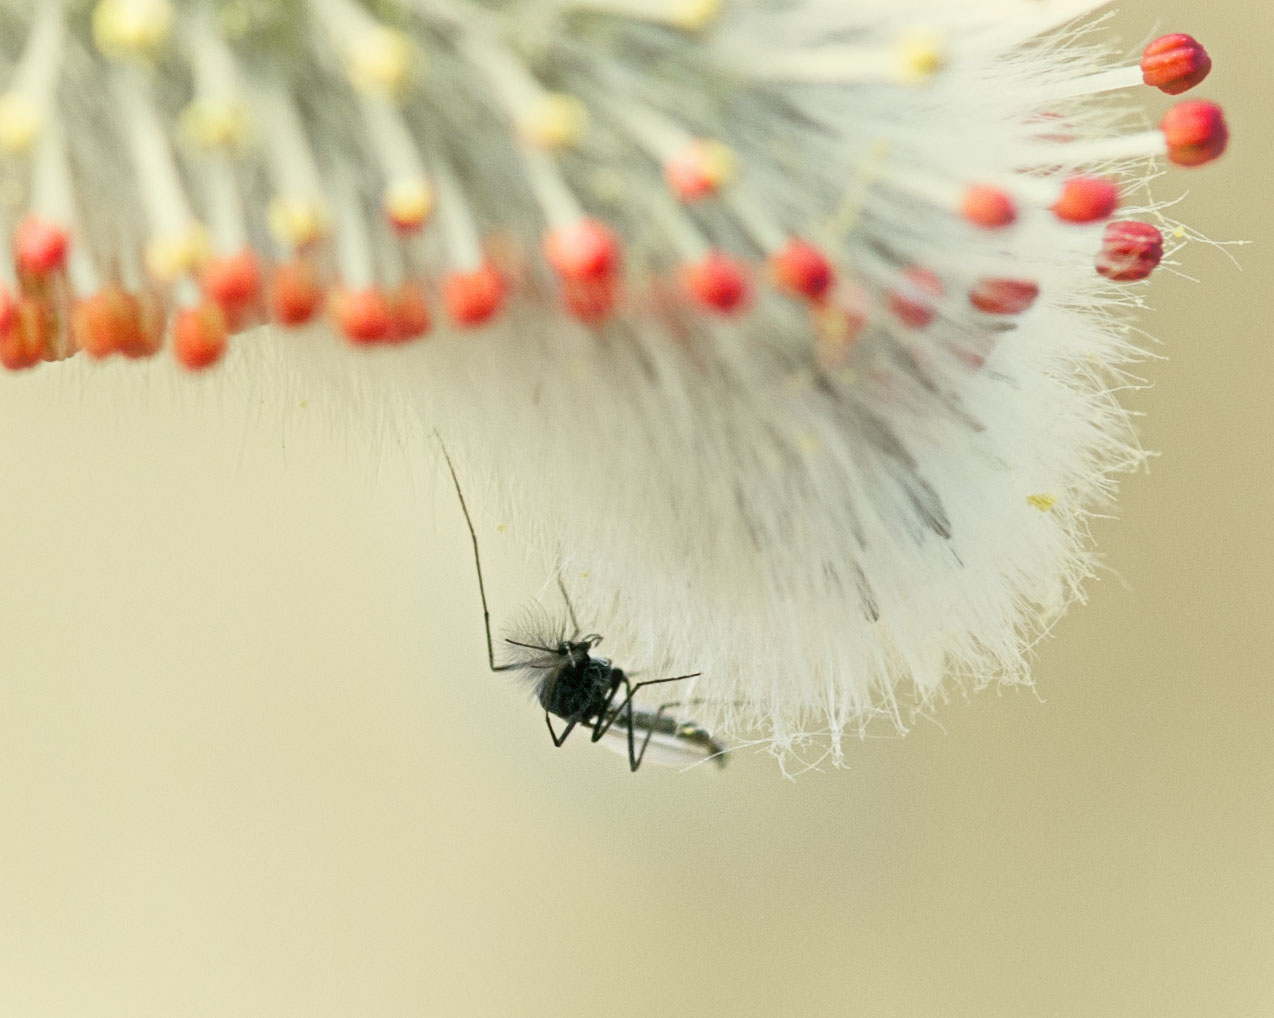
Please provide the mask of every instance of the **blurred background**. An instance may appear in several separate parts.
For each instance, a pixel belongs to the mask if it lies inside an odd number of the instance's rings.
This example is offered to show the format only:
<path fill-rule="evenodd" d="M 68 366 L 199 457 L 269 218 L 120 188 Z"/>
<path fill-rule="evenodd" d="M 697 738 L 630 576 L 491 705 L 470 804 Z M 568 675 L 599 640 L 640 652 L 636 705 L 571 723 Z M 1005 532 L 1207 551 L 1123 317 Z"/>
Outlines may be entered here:
<path fill-rule="evenodd" d="M 1217 167 L 1160 181 L 1160 195 L 1194 187 L 1178 216 L 1215 239 L 1250 238 L 1238 271 L 1220 252 L 1198 244 L 1183 255 L 1198 283 L 1159 273 L 1143 324 L 1169 359 L 1143 366 L 1155 387 L 1132 395 L 1147 446 L 1162 454 L 1123 485 L 1122 518 L 1095 528 L 1109 570 L 1039 651 L 1037 687 L 954 700 L 904 738 L 851 743 L 845 769 L 785 781 L 769 756 L 739 752 L 726 770 L 628 772 L 623 760 L 579 741 L 553 751 L 538 713 L 504 678 L 487 676 L 471 558 L 451 490 L 414 476 L 394 448 L 380 457 L 297 401 L 251 402 L 238 388 L 128 371 L 0 377 L 0 1016 L 19 1018 L 190 1016 L 829 1014 L 955 1018 L 1121 1016 L 1249 1018 L 1274 1013 L 1274 544 L 1270 537 L 1274 283 L 1268 174 L 1274 152 L 1267 93 L 1274 12 L 1264 6 L 1125 2 L 1114 27 L 1130 49 L 1159 31 L 1191 30 L 1211 49 L 1217 68 L 1203 91 L 1226 106 L 1236 144 Z M 525 599 L 526 575 L 495 546 L 489 580 L 497 620 Z"/>

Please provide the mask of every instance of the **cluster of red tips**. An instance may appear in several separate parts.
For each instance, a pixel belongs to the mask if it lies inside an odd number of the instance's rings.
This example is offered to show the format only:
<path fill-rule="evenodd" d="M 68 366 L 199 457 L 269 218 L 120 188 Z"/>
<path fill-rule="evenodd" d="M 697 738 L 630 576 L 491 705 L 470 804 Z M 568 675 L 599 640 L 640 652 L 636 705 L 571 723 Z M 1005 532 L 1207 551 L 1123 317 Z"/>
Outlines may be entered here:
<path fill-rule="evenodd" d="M 888 293 L 888 307 L 892 314 L 910 328 L 919 330 L 928 327 L 936 316 L 937 304 L 946 292 L 939 277 L 931 270 L 913 265 L 905 270 L 905 285 Z"/>
<path fill-rule="evenodd" d="M 200 281 L 204 294 L 221 308 L 230 331 L 238 332 L 261 318 L 262 310 L 263 275 L 257 255 L 248 248 L 234 255 L 212 258 L 204 265 L 200 274 Z"/>
<path fill-rule="evenodd" d="M 1138 281 L 1147 278 L 1159 264 L 1163 255 L 1163 238 L 1161 232 L 1154 226 L 1145 222 L 1129 220 L 1114 222 L 1108 225 L 1104 235 L 1102 248 L 1096 259 L 1096 268 L 1099 274 L 1113 281 L 1123 282 Z"/>
<path fill-rule="evenodd" d="M 1159 125 L 1164 138 L 1169 160 L 1177 165 L 1191 167 L 1205 164 L 1219 157 L 1225 151 L 1228 141 L 1228 129 L 1221 108 L 1215 103 L 1204 100 L 1189 100 L 1180 103 L 1168 110 Z"/>
<path fill-rule="evenodd" d="M 228 332 L 225 316 L 218 304 L 208 298 L 194 307 L 182 308 L 177 311 L 173 323 L 173 349 L 178 362 L 188 369 L 197 371 L 207 368 L 219 361 L 224 354 L 227 346 Z"/>
<path fill-rule="evenodd" d="M 751 297 L 750 289 L 745 273 L 738 263 L 719 251 L 710 252 L 702 261 L 683 265 L 681 272 L 682 283 L 691 298 L 709 310 L 728 315 L 738 313 L 746 309 Z"/>
<path fill-rule="evenodd" d="M 961 215 L 972 224 L 987 229 L 998 229 L 1012 224 L 1017 219 L 1017 210 L 1015 202 L 1004 190 L 990 185 L 973 185 L 968 188 L 962 198 L 960 209 Z"/>
<path fill-rule="evenodd" d="M 405 282 L 389 292 L 376 289 L 336 291 L 331 300 L 330 311 L 345 337 L 354 345 L 398 344 L 426 335 L 431 326 L 431 317 L 422 285 Z"/>
<path fill-rule="evenodd" d="M 128 291 L 119 283 L 110 283 L 98 292 L 78 302 L 72 310 L 70 326 L 75 343 L 90 356 L 98 359 L 118 354 L 133 358 L 147 357 L 157 353 L 162 344 L 165 324 L 163 311 L 157 298 L 139 296 Z"/>
<path fill-rule="evenodd" d="M 13 241 L 13 251 L 19 274 L 34 276 L 43 276 L 59 271 L 65 264 L 70 239 L 66 230 L 37 216 L 32 215 L 23 219 L 16 229 Z"/>
<path fill-rule="evenodd" d="M 985 313 L 996 315 L 1014 315 L 1023 313 L 1030 308 L 1038 297 L 1040 290 L 1038 284 L 1031 280 L 999 278 L 984 278 L 975 283 L 969 293 L 969 300 L 972 306 Z"/>
<path fill-rule="evenodd" d="M 1157 88 L 1170 95 L 1180 94 L 1196 86 L 1206 78 L 1212 67 L 1211 59 L 1202 45 L 1188 34 L 1176 33 L 1163 36 L 1150 43 L 1143 52 L 1140 66 L 1145 84 Z"/>
<path fill-rule="evenodd" d="M 816 246 L 794 237 L 782 249 L 771 256 L 770 263 L 774 278 L 779 287 L 793 295 L 817 302 L 823 300 L 835 281 L 835 274 L 826 256 Z"/>
<path fill-rule="evenodd" d="M 1096 222 L 1109 218 L 1118 207 L 1118 192 L 1114 183 L 1107 178 L 1092 176 L 1076 176 L 1064 181 L 1061 195 L 1052 207 L 1054 214 L 1061 220 L 1074 223 L 1087 223 Z"/>
<path fill-rule="evenodd" d="M 446 278 L 443 285 L 443 301 L 449 316 L 456 325 L 463 328 L 475 327 L 488 321 L 498 313 L 504 302 L 506 286 L 502 276 L 490 265 L 485 263 L 474 271 L 453 273 Z"/>

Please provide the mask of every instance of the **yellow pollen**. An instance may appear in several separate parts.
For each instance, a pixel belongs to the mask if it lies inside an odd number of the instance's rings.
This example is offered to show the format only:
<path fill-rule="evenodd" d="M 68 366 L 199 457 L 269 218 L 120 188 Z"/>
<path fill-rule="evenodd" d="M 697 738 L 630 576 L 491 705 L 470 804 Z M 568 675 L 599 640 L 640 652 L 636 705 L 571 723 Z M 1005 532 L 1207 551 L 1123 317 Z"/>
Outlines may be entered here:
<path fill-rule="evenodd" d="M 278 241 L 294 248 L 303 248 L 320 238 L 326 232 L 327 218 L 325 212 L 316 202 L 277 197 L 270 202 L 267 216 L 271 232 Z"/>
<path fill-rule="evenodd" d="M 94 38 L 100 51 L 109 58 L 142 58 L 150 56 L 168 40 L 173 22 L 173 10 L 169 0 L 100 0 L 93 12 L 92 26 Z"/>
<path fill-rule="evenodd" d="M 433 208 L 435 197 L 433 188 L 424 178 L 405 178 L 391 182 L 385 190 L 383 201 L 385 212 L 395 224 L 421 226 L 428 218 Z"/>
<path fill-rule="evenodd" d="M 803 432 L 797 436 L 797 444 L 801 452 L 807 456 L 813 456 L 819 453 L 821 449 L 821 444 L 818 438 L 812 434 L 807 432 Z"/>
<path fill-rule="evenodd" d="M 1047 512 L 1054 508 L 1058 501 L 1057 496 L 1045 493 L 1032 494 L 1027 496 L 1026 501 L 1033 507 L 1042 512 Z"/>
<path fill-rule="evenodd" d="M 375 94 L 394 93 L 401 89 L 413 64 L 416 54 L 409 38 L 401 32 L 378 25 L 347 43 L 345 47 L 346 70 L 352 84 L 361 91 Z"/>
<path fill-rule="evenodd" d="M 0 146 L 12 153 L 26 152 L 35 141 L 43 127 L 43 119 L 39 110 L 27 95 L 21 92 L 12 91 L 0 96 Z"/>
<path fill-rule="evenodd" d="M 735 153 L 729 146 L 712 139 L 701 139 L 696 142 L 705 174 L 715 187 L 724 187 L 735 179 L 737 172 L 737 159 Z"/>
<path fill-rule="evenodd" d="M 182 113 L 181 124 L 185 135 L 197 146 L 207 149 L 231 148 L 241 144 L 246 134 L 248 122 L 248 111 L 238 100 L 227 97 L 198 97 L 192 101 Z"/>
<path fill-rule="evenodd" d="M 685 0 L 676 6 L 671 15 L 671 21 L 676 27 L 689 31 L 697 31 L 702 29 L 719 15 L 723 0 Z"/>
<path fill-rule="evenodd" d="M 587 109 L 577 98 L 560 93 L 546 93 L 525 111 L 519 121 L 519 129 L 528 142 L 540 148 L 552 149 L 575 145 L 587 129 L 588 121 Z"/>
<path fill-rule="evenodd" d="M 188 273 L 206 259 L 208 251 L 208 240 L 206 230 L 201 224 L 194 223 L 180 233 L 153 237 L 146 245 L 144 257 L 148 271 L 161 283 L 171 283 Z"/>
<path fill-rule="evenodd" d="M 909 83 L 920 83 L 942 69 L 945 62 L 945 55 L 940 40 L 934 35 L 926 32 L 910 34 L 901 39 L 898 51 L 899 71 L 903 80 Z"/>

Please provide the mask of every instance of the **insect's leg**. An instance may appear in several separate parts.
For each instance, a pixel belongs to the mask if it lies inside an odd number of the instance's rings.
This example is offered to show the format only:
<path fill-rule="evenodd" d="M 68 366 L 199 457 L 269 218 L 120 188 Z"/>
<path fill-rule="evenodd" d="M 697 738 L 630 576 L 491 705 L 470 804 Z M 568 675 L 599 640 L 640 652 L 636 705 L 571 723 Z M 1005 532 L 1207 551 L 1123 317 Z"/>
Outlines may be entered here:
<path fill-rule="evenodd" d="M 559 738 L 553 727 L 550 713 L 546 709 L 545 714 L 546 723 L 555 747 L 560 748 L 563 744 L 570 733 L 579 722 L 578 718 L 570 719 Z"/>
<path fill-rule="evenodd" d="M 477 537 L 454 467 L 439 433 L 434 429 L 447 464 L 470 535 L 473 548 L 482 608 L 489 666 L 494 673 L 509 670 L 514 665 L 505 665 L 497 666 L 494 661 L 493 646 L 490 627 L 490 615 L 486 598 Z"/>
<path fill-rule="evenodd" d="M 673 701 L 661 705 L 646 725 L 646 734 L 635 760 L 631 759 L 630 752 L 630 767 L 633 772 L 640 766 L 651 738 L 659 720 L 665 710 L 682 705 L 682 701 Z M 630 707 L 630 719 L 631 717 L 631 705 Z"/>

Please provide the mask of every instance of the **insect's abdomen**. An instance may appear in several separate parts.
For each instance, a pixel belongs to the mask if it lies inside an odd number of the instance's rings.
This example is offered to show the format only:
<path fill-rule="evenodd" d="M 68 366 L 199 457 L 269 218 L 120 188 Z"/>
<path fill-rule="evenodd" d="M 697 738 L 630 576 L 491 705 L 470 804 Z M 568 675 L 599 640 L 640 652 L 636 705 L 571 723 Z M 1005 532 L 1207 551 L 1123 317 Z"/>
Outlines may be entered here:
<path fill-rule="evenodd" d="M 613 669 L 605 659 L 586 658 L 581 661 L 566 664 L 549 680 L 542 685 L 539 694 L 541 705 L 550 713 L 568 720 L 587 721 L 601 714 L 610 690 L 623 674 L 619 669 Z"/>

